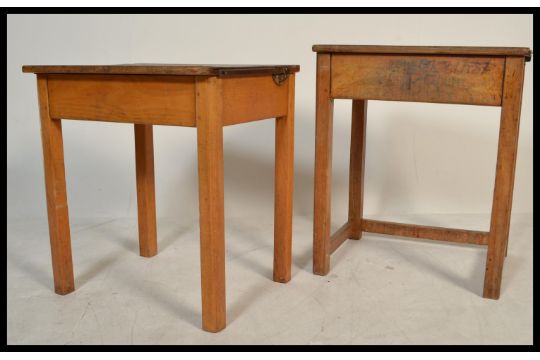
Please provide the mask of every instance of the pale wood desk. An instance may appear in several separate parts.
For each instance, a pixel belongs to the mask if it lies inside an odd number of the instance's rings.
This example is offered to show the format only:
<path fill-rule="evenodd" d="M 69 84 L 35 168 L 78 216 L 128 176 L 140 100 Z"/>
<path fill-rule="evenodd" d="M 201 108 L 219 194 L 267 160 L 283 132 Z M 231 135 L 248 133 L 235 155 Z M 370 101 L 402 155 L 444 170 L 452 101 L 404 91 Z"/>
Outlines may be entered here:
<path fill-rule="evenodd" d="M 291 262 L 294 120 L 294 78 L 300 66 L 292 65 L 184 65 L 134 64 L 106 66 L 23 66 L 23 72 L 37 73 L 37 79 L 44 160 L 46 192 L 55 292 L 63 295 L 74 291 L 74 283 L 65 176 L 61 119 L 108 121 L 134 123 L 140 256 L 150 257 L 157 254 L 155 198 L 154 190 L 153 125 L 197 127 L 202 295 L 202 328 L 216 333 L 226 326 L 223 167 L 223 126 L 276 117 L 275 164 L 275 192 L 274 281 L 286 283 L 291 279 Z"/>
<path fill-rule="evenodd" d="M 314 45 L 312 50 L 317 52 L 316 154 L 315 171 L 314 234 L 313 272 L 320 275 L 328 274 L 330 267 L 330 256 L 346 239 L 360 239 L 363 231 L 393 235 L 483 245 L 488 246 L 483 297 L 499 299 L 504 260 L 506 255 L 509 230 L 525 62 L 531 59 L 531 51 L 527 48 L 481 47 L 437 47 L 337 45 Z M 487 232 L 403 224 L 366 219 L 363 215 L 363 184 L 367 111 L 368 99 L 377 100 L 406 101 L 501 106 L 500 132 L 490 230 Z M 330 235 L 331 217 L 331 182 L 333 107 L 333 99 L 352 99 L 352 122 L 349 189 L 349 220 L 334 234 Z"/>

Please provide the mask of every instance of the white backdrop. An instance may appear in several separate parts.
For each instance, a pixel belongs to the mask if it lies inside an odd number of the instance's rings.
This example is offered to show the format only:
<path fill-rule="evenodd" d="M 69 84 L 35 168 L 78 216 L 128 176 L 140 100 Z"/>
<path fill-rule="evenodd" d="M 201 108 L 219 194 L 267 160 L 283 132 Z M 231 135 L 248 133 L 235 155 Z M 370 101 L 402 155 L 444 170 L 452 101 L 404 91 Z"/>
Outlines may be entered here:
<path fill-rule="evenodd" d="M 8 219 L 45 218 L 46 211 L 35 75 L 21 73 L 22 64 L 112 64 L 136 62 L 176 63 L 298 64 L 302 67 L 296 78 L 295 215 L 312 218 L 315 117 L 315 56 L 310 47 L 317 43 L 412 45 L 532 46 L 533 15 L 25 15 L 9 15 L 7 31 L 7 103 L 7 197 Z M 500 109 L 492 107 L 383 102 L 371 101 L 369 105 L 366 168 L 365 213 L 374 217 L 388 217 L 394 214 L 465 213 L 488 213 L 491 209 Z M 63 121 L 70 217 L 136 217 L 136 206 L 133 125 L 97 122 Z M 273 213 L 273 176 L 274 120 L 267 120 L 225 128 L 225 183 L 226 217 L 250 215 L 271 221 Z M 157 210 L 159 217 L 175 217 L 190 222 L 198 217 L 197 197 L 196 134 L 194 129 L 158 126 L 154 130 Z M 513 206 L 514 213 L 532 213 L 532 160 L 533 62 L 527 63 Z M 350 127 L 350 101 L 340 100 L 335 102 L 333 214 L 336 223 L 343 223 L 346 215 L 348 187 L 348 154 Z"/>

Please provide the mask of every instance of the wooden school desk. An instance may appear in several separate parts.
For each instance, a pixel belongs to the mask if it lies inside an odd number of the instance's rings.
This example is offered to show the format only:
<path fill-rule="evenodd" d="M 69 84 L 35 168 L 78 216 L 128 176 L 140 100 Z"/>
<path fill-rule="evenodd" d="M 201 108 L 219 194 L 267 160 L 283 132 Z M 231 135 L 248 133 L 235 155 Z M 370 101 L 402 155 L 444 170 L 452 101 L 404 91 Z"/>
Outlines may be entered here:
<path fill-rule="evenodd" d="M 37 80 L 44 161 L 47 204 L 55 291 L 63 295 L 74 291 L 74 284 L 67 202 L 61 121 L 66 119 L 108 121 L 134 123 L 140 256 L 151 257 L 157 254 L 155 198 L 154 190 L 153 125 L 197 127 L 199 192 L 202 304 L 202 328 L 215 333 L 226 326 L 223 160 L 223 126 L 276 117 L 275 148 L 275 193 L 274 282 L 289 282 L 291 274 L 291 252 L 293 173 L 294 101 L 294 76 L 300 67 L 295 65 L 274 66 L 252 65 L 187 65 L 131 64 L 108 66 L 23 66 L 23 72 L 37 73 Z"/>
<path fill-rule="evenodd" d="M 315 45 L 312 50 L 317 52 L 316 139 L 313 270 L 315 274 L 326 275 L 330 268 L 330 256 L 346 239 L 360 239 L 362 232 L 367 232 L 481 245 L 488 245 L 483 297 L 499 299 L 503 266 L 507 250 L 522 93 L 525 63 L 531 59 L 531 51 L 527 48 L 481 47 L 363 46 L 348 45 Z M 366 219 L 363 215 L 363 185 L 366 132 L 367 103 L 368 99 L 381 100 L 501 106 L 499 142 L 490 228 L 488 232 L 404 224 Z M 349 189 L 349 211 L 348 220 L 334 235 L 330 234 L 331 175 L 333 99 L 352 99 L 352 118 Z"/>

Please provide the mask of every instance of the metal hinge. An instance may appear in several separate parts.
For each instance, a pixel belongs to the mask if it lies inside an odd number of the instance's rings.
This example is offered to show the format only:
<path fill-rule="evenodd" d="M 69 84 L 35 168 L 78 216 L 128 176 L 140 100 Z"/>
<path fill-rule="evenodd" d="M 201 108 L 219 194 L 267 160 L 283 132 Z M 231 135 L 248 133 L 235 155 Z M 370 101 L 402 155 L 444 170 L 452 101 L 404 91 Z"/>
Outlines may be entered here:
<path fill-rule="evenodd" d="M 287 79 L 288 75 L 288 68 L 285 67 L 280 69 L 275 73 L 272 76 L 272 77 L 274 81 L 278 86 L 280 85 Z"/>

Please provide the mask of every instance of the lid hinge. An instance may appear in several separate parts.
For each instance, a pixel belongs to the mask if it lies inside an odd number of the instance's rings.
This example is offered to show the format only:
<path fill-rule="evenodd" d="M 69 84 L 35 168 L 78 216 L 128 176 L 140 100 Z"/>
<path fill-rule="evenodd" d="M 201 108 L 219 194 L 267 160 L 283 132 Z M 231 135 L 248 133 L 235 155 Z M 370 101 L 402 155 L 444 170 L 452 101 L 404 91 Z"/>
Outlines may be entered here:
<path fill-rule="evenodd" d="M 285 67 L 280 69 L 277 72 L 272 75 L 272 77 L 275 83 L 279 86 L 287 79 L 288 75 L 288 68 Z"/>

